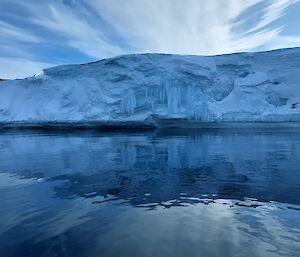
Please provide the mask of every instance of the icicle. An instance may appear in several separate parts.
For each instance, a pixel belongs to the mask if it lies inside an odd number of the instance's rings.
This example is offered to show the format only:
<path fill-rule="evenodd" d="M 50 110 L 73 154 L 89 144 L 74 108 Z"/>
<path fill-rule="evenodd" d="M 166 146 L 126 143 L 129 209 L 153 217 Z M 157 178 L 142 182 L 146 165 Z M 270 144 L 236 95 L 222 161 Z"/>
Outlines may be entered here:
<path fill-rule="evenodd" d="M 123 113 L 129 114 L 133 114 L 136 107 L 136 98 L 133 92 L 130 92 L 129 94 L 125 96 L 122 100 L 121 109 Z"/>
<path fill-rule="evenodd" d="M 168 112 L 171 114 L 176 114 L 178 113 L 178 109 L 180 100 L 180 90 L 178 86 L 174 85 L 171 86 L 169 83 L 170 82 L 167 82 L 166 87 L 167 104 L 168 108 Z"/>
<path fill-rule="evenodd" d="M 188 85 L 186 96 L 186 112 L 188 119 L 193 120 L 195 116 L 195 110 L 194 87 L 193 85 Z"/>

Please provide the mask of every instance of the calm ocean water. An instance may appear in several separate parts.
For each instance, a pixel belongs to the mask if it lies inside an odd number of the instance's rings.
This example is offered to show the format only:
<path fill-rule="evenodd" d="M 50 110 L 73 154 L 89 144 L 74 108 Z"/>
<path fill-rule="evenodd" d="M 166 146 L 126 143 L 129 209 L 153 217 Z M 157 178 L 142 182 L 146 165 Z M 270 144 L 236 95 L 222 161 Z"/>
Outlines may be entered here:
<path fill-rule="evenodd" d="M 180 256 L 185 257 L 251 257 L 300 256 L 300 132 L 292 130 L 242 130 L 164 131 L 138 132 L 100 132 L 90 131 L 74 132 L 1 131 L 0 139 L 0 257 L 51 257 L 55 256 L 106 257 Z"/>

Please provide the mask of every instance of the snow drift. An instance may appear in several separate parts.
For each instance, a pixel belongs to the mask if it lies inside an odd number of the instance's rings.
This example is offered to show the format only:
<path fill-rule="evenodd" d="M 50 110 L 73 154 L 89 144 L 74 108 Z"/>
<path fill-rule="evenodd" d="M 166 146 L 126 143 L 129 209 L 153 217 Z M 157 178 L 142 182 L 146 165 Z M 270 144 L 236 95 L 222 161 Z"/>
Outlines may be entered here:
<path fill-rule="evenodd" d="M 215 56 L 190 56 L 154 54 L 126 55 L 87 64 L 58 66 L 44 70 L 43 74 L 20 80 L 0 81 L 0 122 L 2 126 L 42 126 L 46 125 L 111 126 L 152 126 L 156 127 L 171 126 L 202 126 L 206 124 L 219 124 L 231 122 L 300 122 L 300 48 L 292 48 L 266 52 L 250 53 L 243 53 Z"/>

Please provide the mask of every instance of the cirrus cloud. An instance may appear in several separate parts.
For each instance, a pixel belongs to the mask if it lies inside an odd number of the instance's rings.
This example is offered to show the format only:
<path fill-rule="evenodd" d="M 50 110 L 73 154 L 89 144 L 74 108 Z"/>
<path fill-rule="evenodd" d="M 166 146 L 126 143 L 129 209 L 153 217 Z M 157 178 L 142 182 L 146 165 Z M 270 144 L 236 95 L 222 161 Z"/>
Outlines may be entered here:
<path fill-rule="evenodd" d="M 41 67 L 58 64 L 74 63 L 89 60 L 93 60 L 128 53 L 154 52 L 207 55 L 264 49 L 271 49 L 275 47 L 296 46 L 299 42 L 299 35 L 283 35 L 285 24 L 277 23 L 286 13 L 289 7 L 297 4 L 299 0 L 214 0 L 210 1 L 202 0 L 70 0 L 35 1 L 0 0 L 3 7 L 0 11 L 0 77 L 11 78 L 27 76 L 40 71 Z M 63 56 L 68 50 L 73 52 L 69 55 Z M 260 14 L 255 16 L 249 15 L 249 12 Z M 12 65 L 14 61 L 19 65 Z"/>

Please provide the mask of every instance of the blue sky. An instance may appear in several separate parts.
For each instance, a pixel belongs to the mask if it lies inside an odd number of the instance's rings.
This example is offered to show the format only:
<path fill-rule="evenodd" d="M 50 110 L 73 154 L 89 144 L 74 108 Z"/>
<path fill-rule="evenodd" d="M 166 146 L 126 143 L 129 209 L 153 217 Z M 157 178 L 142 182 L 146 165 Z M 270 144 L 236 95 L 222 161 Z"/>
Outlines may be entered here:
<path fill-rule="evenodd" d="M 0 78 L 20 78 L 32 75 L 39 72 L 44 68 L 55 65 L 86 62 L 122 54 L 149 52 L 209 55 L 245 51 L 256 51 L 287 47 L 300 46 L 300 0 L 294 0 L 25 0 L 0 0 Z"/>

